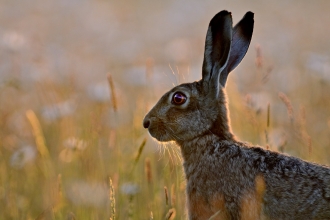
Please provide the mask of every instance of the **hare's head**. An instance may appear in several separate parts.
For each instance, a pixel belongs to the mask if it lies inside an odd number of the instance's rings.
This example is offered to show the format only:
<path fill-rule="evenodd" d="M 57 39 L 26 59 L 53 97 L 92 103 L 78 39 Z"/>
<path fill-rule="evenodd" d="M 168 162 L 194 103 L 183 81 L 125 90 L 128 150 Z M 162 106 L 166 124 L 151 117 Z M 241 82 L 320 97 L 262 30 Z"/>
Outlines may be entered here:
<path fill-rule="evenodd" d="M 148 129 L 150 134 L 158 140 L 163 142 L 170 141 L 182 142 L 191 140 L 207 133 L 212 133 L 217 135 L 223 139 L 229 139 L 233 138 L 228 123 L 227 110 L 224 91 L 223 91 L 228 75 L 240 62 L 245 55 L 249 46 L 252 36 L 254 20 L 253 22 L 253 12 L 247 12 L 241 21 L 233 28 L 231 13 L 227 11 L 221 11 L 213 17 L 210 22 L 206 37 L 204 58 L 202 70 L 202 79 L 197 82 L 182 84 L 175 87 L 163 95 L 158 102 L 145 117 L 143 122 L 143 126 Z"/>

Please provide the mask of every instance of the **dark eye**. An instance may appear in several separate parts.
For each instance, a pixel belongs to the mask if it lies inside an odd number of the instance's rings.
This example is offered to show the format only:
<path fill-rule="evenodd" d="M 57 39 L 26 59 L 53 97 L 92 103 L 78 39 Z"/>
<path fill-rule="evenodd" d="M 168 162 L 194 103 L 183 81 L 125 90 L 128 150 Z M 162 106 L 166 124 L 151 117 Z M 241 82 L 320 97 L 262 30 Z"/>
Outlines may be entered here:
<path fill-rule="evenodd" d="M 176 94 L 175 92 L 172 98 L 172 103 L 176 105 L 181 105 L 185 103 L 187 99 L 186 95 L 184 95 L 184 94 L 180 92 L 176 92 Z"/>

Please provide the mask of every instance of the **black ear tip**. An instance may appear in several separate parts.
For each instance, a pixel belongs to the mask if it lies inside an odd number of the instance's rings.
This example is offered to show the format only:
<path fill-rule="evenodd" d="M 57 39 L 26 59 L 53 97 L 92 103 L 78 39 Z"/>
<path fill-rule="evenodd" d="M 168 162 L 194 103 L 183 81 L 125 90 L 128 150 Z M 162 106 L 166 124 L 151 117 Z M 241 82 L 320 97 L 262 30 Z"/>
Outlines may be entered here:
<path fill-rule="evenodd" d="M 251 40 L 251 36 L 249 35 L 252 35 L 254 23 L 254 13 L 250 11 L 248 11 L 244 16 L 240 22 L 237 25 L 241 26 L 241 30 L 246 34 L 242 34 L 248 36 Z"/>
<path fill-rule="evenodd" d="M 252 21 L 254 17 L 254 13 L 250 11 L 249 11 L 244 15 L 244 19 L 252 19 Z"/>
<path fill-rule="evenodd" d="M 223 10 L 221 11 L 214 16 L 224 16 L 228 14 L 231 14 L 231 12 L 228 12 L 227 10 Z"/>
<path fill-rule="evenodd" d="M 223 17 L 230 16 L 231 16 L 231 12 L 226 11 L 228 10 L 225 10 L 221 11 L 214 16 L 211 20 L 210 22 L 210 26 L 212 26 L 212 24 L 220 23 L 218 22 L 221 21 L 223 19 L 225 18 Z"/>

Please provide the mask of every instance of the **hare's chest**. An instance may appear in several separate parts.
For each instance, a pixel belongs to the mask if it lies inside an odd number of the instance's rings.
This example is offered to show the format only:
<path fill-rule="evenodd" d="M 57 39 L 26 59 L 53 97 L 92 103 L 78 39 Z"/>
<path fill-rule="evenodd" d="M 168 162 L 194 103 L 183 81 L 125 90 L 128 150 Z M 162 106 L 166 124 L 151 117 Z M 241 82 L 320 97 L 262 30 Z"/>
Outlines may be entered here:
<path fill-rule="evenodd" d="M 265 191 L 265 182 L 262 176 L 257 175 L 252 172 L 248 172 L 247 168 L 234 161 L 222 161 L 221 158 L 217 158 L 218 160 L 209 159 L 200 161 L 196 167 L 192 166 L 185 168 L 187 180 L 187 203 L 190 216 L 201 216 L 195 219 L 207 219 L 216 214 L 217 217 L 212 219 L 261 219 L 263 204 L 263 198 Z"/>
<path fill-rule="evenodd" d="M 206 155 L 193 161 L 193 163 L 184 163 L 184 169 L 187 182 L 187 193 L 196 191 L 202 194 L 206 197 L 214 196 L 216 194 L 221 193 L 227 195 L 235 195 L 245 187 L 243 173 L 239 166 L 237 166 L 237 163 L 231 163 L 220 157 L 213 157 Z"/>

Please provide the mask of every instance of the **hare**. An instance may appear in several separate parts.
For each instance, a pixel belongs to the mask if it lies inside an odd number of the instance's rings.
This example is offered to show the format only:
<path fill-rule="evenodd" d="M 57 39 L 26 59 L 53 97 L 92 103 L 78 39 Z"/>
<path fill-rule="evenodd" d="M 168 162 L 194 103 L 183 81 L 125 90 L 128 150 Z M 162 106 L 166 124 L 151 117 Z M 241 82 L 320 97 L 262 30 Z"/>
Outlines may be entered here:
<path fill-rule="evenodd" d="M 238 141 L 230 129 L 225 93 L 224 89 L 228 75 L 241 61 L 246 53 L 252 37 L 255 15 L 248 11 L 233 29 L 231 13 L 227 11 L 221 11 L 212 18 L 209 25 L 206 37 L 204 59 L 202 69 L 202 79 L 196 82 L 182 84 L 173 88 L 162 96 L 158 102 L 144 118 L 143 125 L 155 139 L 161 142 L 174 141 L 178 144 L 182 153 L 184 171 L 187 184 L 186 190 L 188 215 L 190 220 L 219 219 L 242 220 L 269 219 L 285 220 L 290 219 L 330 219 L 330 168 L 305 161 L 300 159 L 246 144 Z"/>

